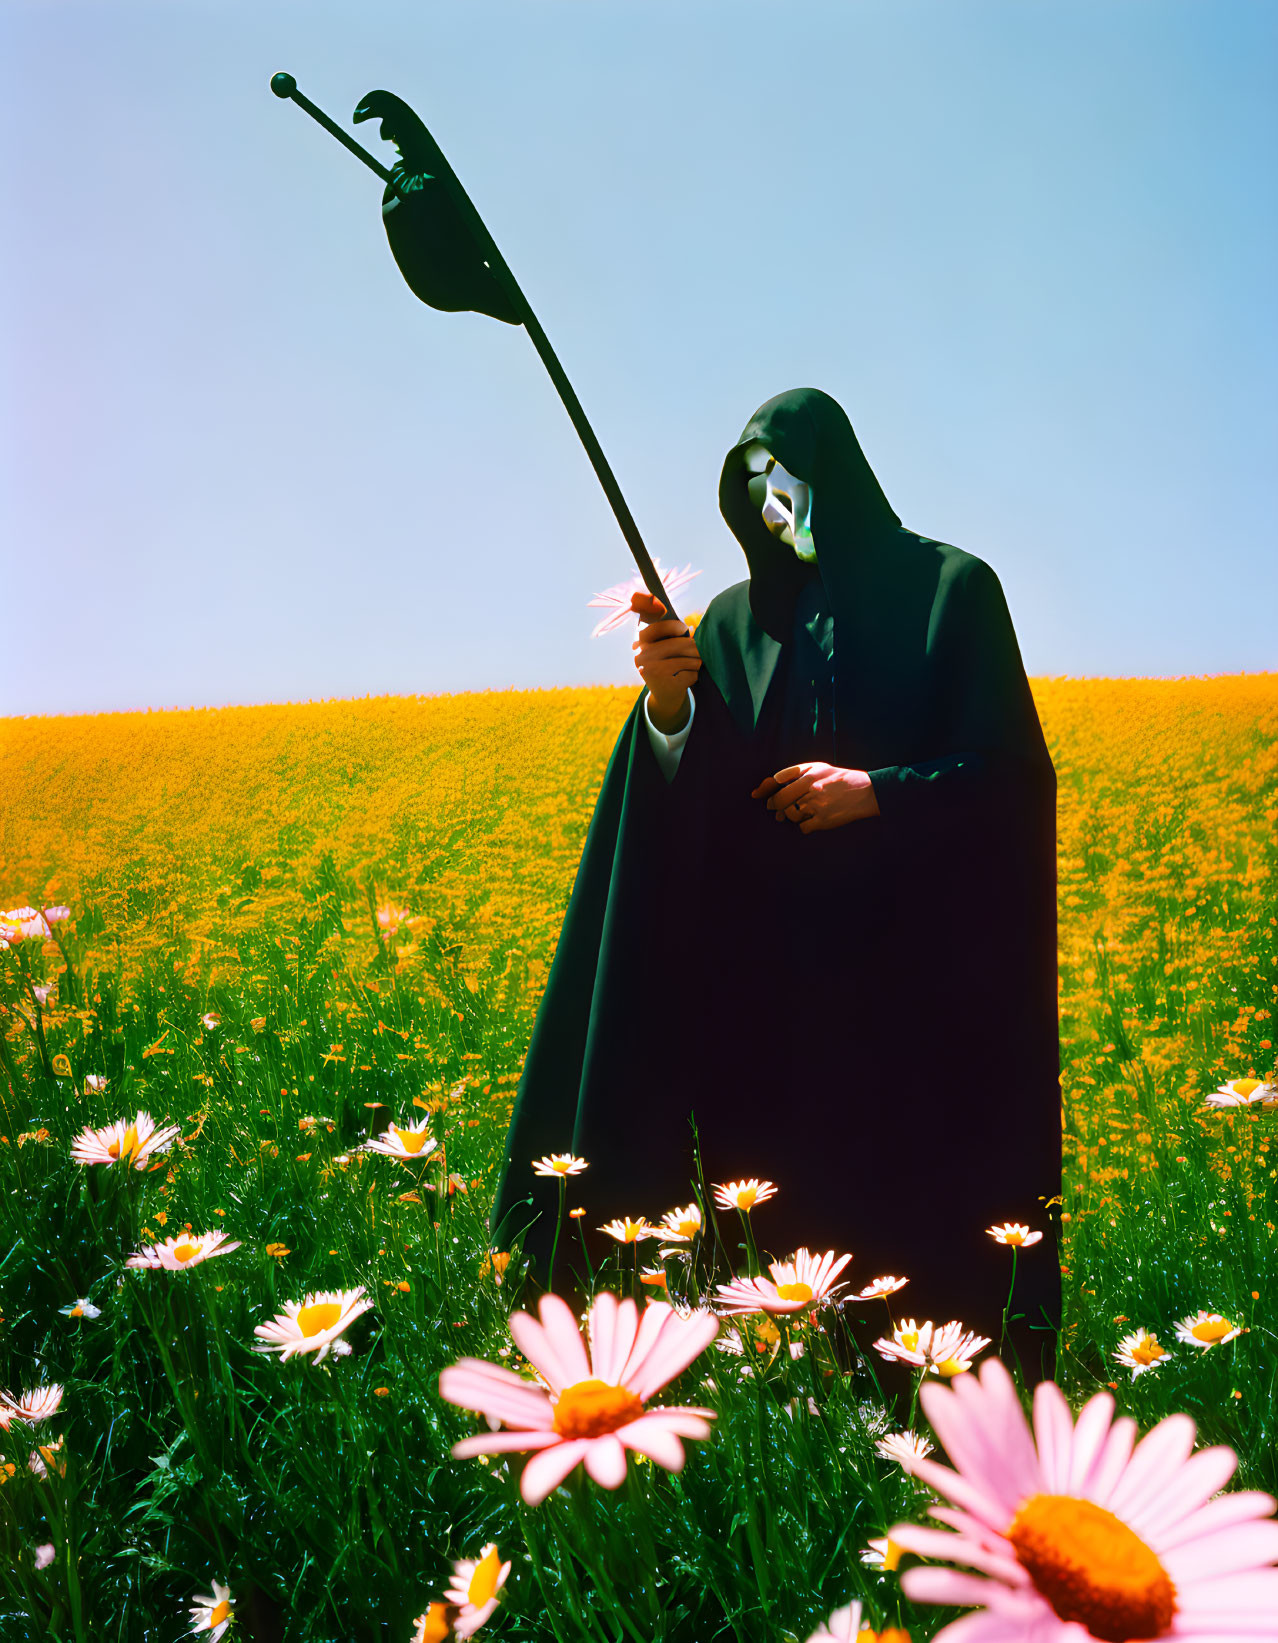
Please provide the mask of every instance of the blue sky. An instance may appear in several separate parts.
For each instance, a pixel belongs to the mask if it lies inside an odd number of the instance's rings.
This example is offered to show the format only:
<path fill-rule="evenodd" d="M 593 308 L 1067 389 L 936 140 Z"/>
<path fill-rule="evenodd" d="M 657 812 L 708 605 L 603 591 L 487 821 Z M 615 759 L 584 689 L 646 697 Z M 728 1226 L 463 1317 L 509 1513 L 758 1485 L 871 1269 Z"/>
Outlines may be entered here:
<path fill-rule="evenodd" d="M 786 0 L 527 0 L 457 4 L 8 0 L 2 15 L 4 479 L 0 526 L 5 615 L 0 711 L 22 714 L 633 680 L 628 637 L 591 640 L 590 595 L 631 573 L 624 542 L 525 334 L 478 315 L 442 315 L 415 301 L 393 265 L 379 221 L 380 184 L 267 83 L 277 68 L 387 161 L 392 152 L 348 117 L 363 93 L 384 86 L 413 104 L 444 147 L 536 309 L 585 404 L 653 553 L 703 567 L 690 608 L 744 575 L 744 559 L 716 511 L 721 458 L 756 405 L 785 388 L 812 383 L 843 402 L 890 500 L 910 527 L 976 552 L 1000 574 L 1031 674 L 1193 674 L 1275 667 L 1278 370 L 1275 302 L 1278 9 L 1264 0 Z"/>

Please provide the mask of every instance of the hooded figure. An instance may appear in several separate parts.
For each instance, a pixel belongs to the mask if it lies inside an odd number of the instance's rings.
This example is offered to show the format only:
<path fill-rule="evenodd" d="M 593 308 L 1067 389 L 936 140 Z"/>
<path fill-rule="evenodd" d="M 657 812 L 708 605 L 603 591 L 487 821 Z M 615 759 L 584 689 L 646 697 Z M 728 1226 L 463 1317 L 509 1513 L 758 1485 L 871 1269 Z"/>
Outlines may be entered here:
<path fill-rule="evenodd" d="M 501 1248 L 522 1230 L 543 1282 L 558 1204 L 556 1183 L 532 1176 L 533 1158 L 570 1149 L 590 1166 L 570 1184 L 589 1230 L 618 1215 L 657 1217 L 692 1197 L 691 1114 L 695 1115 L 706 1184 L 757 1175 L 778 1188 L 751 1216 L 759 1246 L 784 1259 L 798 1247 L 854 1253 L 855 1289 L 886 1273 L 909 1277 L 908 1312 L 966 1324 L 996 1338 L 1012 1259 L 985 1229 L 1016 1220 L 1046 1233 L 1019 1261 L 1015 1311 L 1028 1314 L 1017 1343 L 1030 1374 L 1048 1334 L 1025 1331 L 1059 1316 L 1059 1274 L 1047 1203 L 1060 1192 L 1060 1111 L 1056 957 L 1055 778 L 998 578 L 980 558 L 904 529 L 880 489 L 843 411 L 827 394 L 804 388 L 771 399 L 755 413 L 722 467 L 719 506 L 746 555 L 750 576 L 713 599 L 695 632 L 702 664 L 683 750 L 668 779 L 640 696 L 609 761 L 520 1083 L 491 1227 Z M 827 830 L 807 830 L 760 801 L 760 783 L 806 760 L 868 775 L 877 811 Z M 759 447 L 810 489 L 812 560 L 770 530 L 759 507 Z"/>

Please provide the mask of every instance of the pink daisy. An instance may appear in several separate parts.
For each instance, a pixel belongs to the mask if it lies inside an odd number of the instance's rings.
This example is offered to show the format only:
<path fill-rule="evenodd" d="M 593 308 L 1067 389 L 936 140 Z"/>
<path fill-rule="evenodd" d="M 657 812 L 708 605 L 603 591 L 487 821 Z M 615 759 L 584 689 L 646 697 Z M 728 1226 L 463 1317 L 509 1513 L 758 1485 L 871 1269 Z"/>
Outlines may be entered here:
<path fill-rule="evenodd" d="M 755 1178 L 714 1185 L 715 1200 L 718 1206 L 725 1209 L 735 1209 L 748 1213 L 755 1205 L 763 1202 L 776 1194 L 777 1189 L 772 1182 Z"/>
<path fill-rule="evenodd" d="M 927 1460 L 915 1461 L 916 1476 L 956 1505 L 929 1510 L 956 1533 L 905 1523 L 888 1530 L 892 1541 L 923 1557 L 966 1565 L 978 1574 L 940 1567 L 915 1567 L 901 1575 L 901 1587 L 912 1601 L 980 1607 L 936 1634 L 950 1643 L 1077 1643 L 1182 1637 L 1210 1643 L 1274 1638 L 1278 1604 L 1278 1523 L 1263 1521 L 1276 1509 L 1272 1497 L 1251 1491 L 1217 1496 L 1237 1465 L 1235 1452 L 1221 1445 L 1192 1454 L 1196 1425 L 1186 1414 L 1169 1415 L 1137 1445 L 1134 1420 L 1113 1420 L 1114 1399 L 1105 1391 L 1088 1400 L 1075 1422 L 1058 1386 L 1046 1381 L 1035 1389 L 1032 1435 L 1008 1370 L 993 1358 L 948 1390 L 931 1384 L 920 1389 L 924 1411 L 958 1470 Z"/>
<path fill-rule="evenodd" d="M 642 577 L 637 574 L 626 581 L 612 586 L 588 601 L 590 607 L 609 607 L 613 613 L 600 621 L 592 631 L 591 637 L 597 637 L 624 625 L 629 620 L 637 620 L 636 614 L 631 608 L 631 598 L 634 593 L 649 591 Z M 653 564 L 663 586 L 672 597 L 679 593 L 700 571 L 692 570 L 690 563 L 682 570 L 670 569 L 663 572 L 659 559 L 654 557 Z"/>
<path fill-rule="evenodd" d="M 17 1420 L 29 1424 L 36 1424 L 52 1417 L 60 1407 L 63 1389 L 60 1383 L 22 1393 L 16 1400 L 4 1392 L 0 1392 L 0 1429 L 8 1431 L 13 1420 Z"/>
<path fill-rule="evenodd" d="M 570 1306 L 554 1293 L 540 1297 L 540 1323 L 521 1310 L 510 1317 L 510 1335 L 545 1383 L 539 1386 L 502 1367 L 469 1357 L 440 1372 L 440 1395 L 447 1401 L 505 1422 L 507 1430 L 476 1434 L 453 1445 L 453 1457 L 535 1449 L 523 1470 L 521 1492 L 528 1505 L 539 1505 L 580 1462 L 601 1487 L 618 1488 L 626 1476 L 626 1448 L 641 1453 L 671 1471 L 680 1471 L 685 1459 L 680 1438 L 708 1438 L 715 1411 L 696 1407 L 644 1407 L 645 1401 L 685 1370 L 718 1333 L 719 1321 L 703 1309 L 682 1317 L 666 1302 L 649 1302 L 641 1317 L 634 1301 L 603 1292 L 595 1297 L 587 1319 L 588 1351 Z"/>
<path fill-rule="evenodd" d="M 812 1256 L 806 1248 L 800 1248 L 789 1262 L 768 1263 L 773 1281 L 760 1277 L 738 1278 L 716 1288 L 715 1299 L 720 1311 L 726 1314 L 761 1311 L 777 1314 L 797 1313 L 826 1301 L 847 1284 L 833 1282 L 853 1257 L 849 1253 L 836 1259 L 832 1250 L 821 1257 Z"/>
<path fill-rule="evenodd" d="M 431 1121 L 429 1115 L 414 1123 L 403 1127 L 392 1124 L 378 1137 L 371 1139 L 363 1144 L 363 1150 L 370 1150 L 405 1160 L 428 1161 L 437 1151 L 436 1143 L 430 1128 Z"/>
<path fill-rule="evenodd" d="M 149 1268 L 153 1269 L 180 1270 L 197 1265 L 205 1259 L 228 1253 L 241 1246 L 238 1240 L 228 1241 L 225 1232 L 212 1231 L 201 1235 L 186 1233 L 166 1239 L 163 1243 L 145 1247 L 127 1259 L 125 1266 L 136 1269 Z"/>
<path fill-rule="evenodd" d="M 479 1559 L 462 1559 L 454 1562 L 451 1583 L 445 1595 L 445 1601 L 460 1611 L 452 1622 L 454 1634 L 460 1638 L 467 1638 L 480 1629 L 497 1607 L 498 1595 L 512 1568 L 510 1561 L 502 1562 L 496 1543 L 490 1543 L 482 1549 Z"/>
<path fill-rule="evenodd" d="M 899 1464 L 907 1474 L 911 1474 L 917 1461 L 929 1455 L 933 1447 L 929 1441 L 909 1430 L 900 1433 L 888 1434 L 876 1442 L 876 1450 L 878 1454 Z"/>
<path fill-rule="evenodd" d="M 1028 1225 L 1007 1222 L 987 1228 L 987 1233 L 995 1242 L 1012 1247 L 1030 1247 L 1042 1239 L 1043 1233 L 1039 1230 L 1031 1231 Z"/>
<path fill-rule="evenodd" d="M 85 1128 L 71 1145 L 71 1159 L 83 1164 L 113 1164 L 117 1162 L 132 1163 L 137 1170 L 145 1169 L 154 1153 L 167 1150 L 180 1131 L 180 1126 L 173 1125 L 158 1131 L 148 1112 L 139 1111 L 133 1121 L 120 1120 L 102 1129 Z"/>
<path fill-rule="evenodd" d="M 886 1275 L 875 1279 L 858 1293 L 855 1299 L 869 1300 L 887 1297 L 905 1287 L 909 1278 Z"/>

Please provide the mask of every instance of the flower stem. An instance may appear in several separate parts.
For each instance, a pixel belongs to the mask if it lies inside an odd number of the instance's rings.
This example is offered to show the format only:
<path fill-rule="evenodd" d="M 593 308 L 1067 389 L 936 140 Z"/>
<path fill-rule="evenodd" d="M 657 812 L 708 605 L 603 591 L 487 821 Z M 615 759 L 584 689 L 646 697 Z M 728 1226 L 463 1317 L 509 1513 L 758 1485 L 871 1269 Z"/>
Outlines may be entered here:
<path fill-rule="evenodd" d="M 558 1178 L 558 1209 L 549 1262 L 546 1289 L 553 1293 L 553 1283 L 556 1254 L 566 1207 L 566 1177 L 561 1173 Z"/>

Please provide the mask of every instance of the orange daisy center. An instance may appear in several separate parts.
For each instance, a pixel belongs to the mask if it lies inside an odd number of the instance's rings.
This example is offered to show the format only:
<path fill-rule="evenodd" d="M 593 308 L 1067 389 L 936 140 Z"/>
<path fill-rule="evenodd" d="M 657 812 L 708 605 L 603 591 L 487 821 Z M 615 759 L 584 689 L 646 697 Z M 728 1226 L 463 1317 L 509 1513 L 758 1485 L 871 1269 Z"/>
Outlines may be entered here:
<path fill-rule="evenodd" d="M 1240 1097 L 1248 1097 L 1259 1087 L 1261 1080 L 1245 1078 L 1232 1081 L 1232 1091 Z"/>
<path fill-rule="evenodd" d="M 1096 1638 L 1112 1643 L 1160 1637 L 1169 1627 L 1176 1608 L 1176 1589 L 1153 1550 L 1117 1516 L 1091 1501 L 1070 1496 L 1039 1494 L 1029 1497 L 1005 1533 L 1034 1585 L 1062 1621 L 1080 1623 Z"/>
<path fill-rule="evenodd" d="M 417 1623 L 420 1628 L 414 1639 L 414 1643 L 445 1643 L 452 1633 L 452 1627 L 448 1618 L 449 1605 L 441 1601 L 436 1601 L 431 1603 L 426 1614 L 420 1617 Z"/>
<path fill-rule="evenodd" d="M 341 1308 L 337 1302 L 323 1302 L 301 1307 L 296 1316 L 296 1322 L 303 1335 L 308 1338 L 333 1327 L 341 1316 Z"/>
<path fill-rule="evenodd" d="M 1201 1341 L 1214 1344 L 1230 1333 L 1233 1327 L 1228 1321 L 1222 1318 L 1212 1318 L 1193 1324 L 1191 1332 L 1195 1338 Z"/>
<path fill-rule="evenodd" d="M 209 1618 L 209 1626 L 210 1630 L 229 1619 L 231 1615 L 231 1609 L 229 1601 L 224 1599 L 211 1610 Z"/>
<path fill-rule="evenodd" d="M 180 1262 L 185 1263 L 200 1253 L 202 1245 L 196 1243 L 188 1242 L 183 1242 L 174 1246 L 173 1251 L 174 1258 Z"/>
<path fill-rule="evenodd" d="M 497 1583 L 501 1568 L 501 1561 L 495 1545 L 478 1563 L 471 1577 L 468 1589 L 468 1599 L 471 1604 L 477 1607 L 484 1605 L 493 1597 L 497 1589 Z"/>
<path fill-rule="evenodd" d="M 564 1439 L 593 1438 L 607 1434 L 639 1418 L 644 1412 L 643 1402 L 626 1388 L 609 1384 L 596 1379 L 586 1379 L 565 1388 L 560 1394 L 554 1409 L 553 1422 L 554 1430 Z"/>
<path fill-rule="evenodd" d="M 1156 1362 L 1167 1355 L 1154 1336 L 1148 1335 L 1143 1337 L 1131 1350 L 1131 1357 L 1137 1364 L 1148 1365 Z"/>
<path fill-rule="evenodd" d="M 429 1132 L 425 1130 L 419 1131 L 404 1130 L 394 1126 L 394 1131 L 406 1152 L 411 1155 L 416 1155 L 422 1150 L 429 1138 Z"/>
<path fill-rule="evenodd" d="M 969 1363 L 961 1359 L 953 1358 L 948 1358 L 935 1363 L 933 1367 L 938 1376 L 947 1380 L 968 1371 Z"/>
<path fill-rule="evenodd" d="M 112 1141 L 107 1148 L 108 1154 L 113 1160 L 126 1159 L 135 1159 L 141 1147 L 136 1125 L 130 1125 L 126 1131 L 121 1141 Z"/>
<path fill-rule="evenodd" d="M 801 1282 L 776 1285 L 778 1297 L 783 1300 L 805 1304 L 813 1299 L 814 1292 L 810 1286 Z"/>

